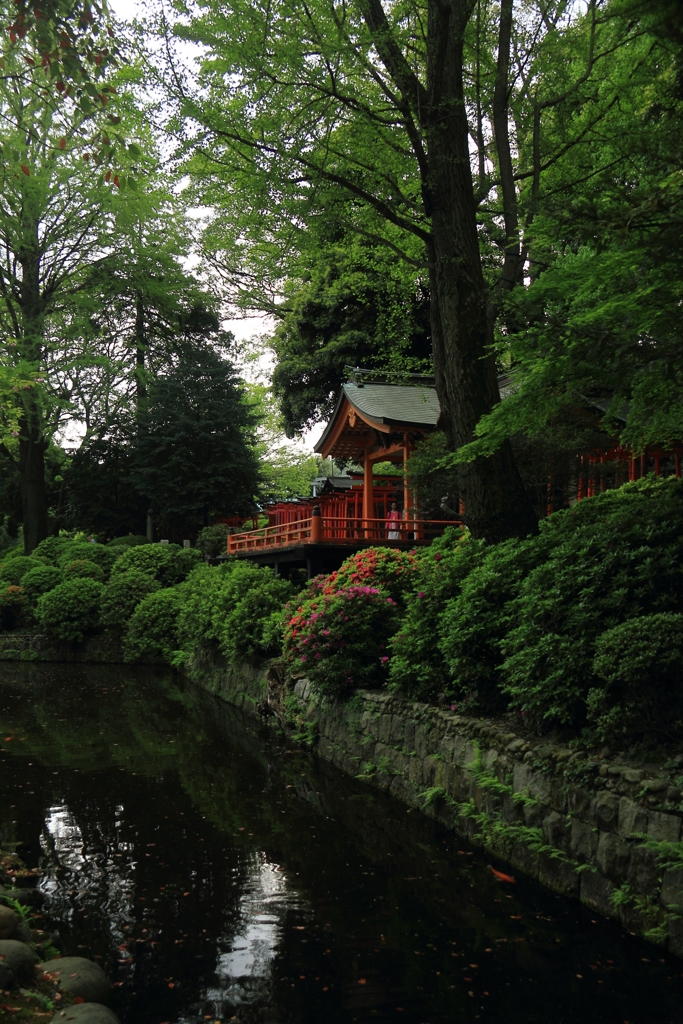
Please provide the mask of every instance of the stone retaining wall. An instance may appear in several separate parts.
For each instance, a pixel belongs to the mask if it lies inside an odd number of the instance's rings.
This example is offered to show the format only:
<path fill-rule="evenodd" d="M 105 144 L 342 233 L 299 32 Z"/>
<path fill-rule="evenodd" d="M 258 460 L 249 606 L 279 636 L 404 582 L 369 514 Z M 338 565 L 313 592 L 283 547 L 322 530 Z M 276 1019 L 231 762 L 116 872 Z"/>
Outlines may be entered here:
<path fill-rule="evenodd" d="M 304 742 L 342 770 L 418 809 L 560 894 L 580 900 L 599 914 L 618 918 L 630 932 L 642 935 L 683 958 L 683 862 L 681 789 L 677 783 L 683 770 L 679 765 L 636 767 L 605 758 L 591 760 L 585 752 L 520 737 L 486 720 L 468 718 L 438 707 L 402 700 L 381 691 L 360 691 L 346 704 L 318 703 L 307 680 L 299 679 L 289 697 L 276 668 L 265 666 L 228 666 L 208 657 L 187 667 L 187 675 L 209 691 L 250 713 L 275 714 L 293 739 Z"/>

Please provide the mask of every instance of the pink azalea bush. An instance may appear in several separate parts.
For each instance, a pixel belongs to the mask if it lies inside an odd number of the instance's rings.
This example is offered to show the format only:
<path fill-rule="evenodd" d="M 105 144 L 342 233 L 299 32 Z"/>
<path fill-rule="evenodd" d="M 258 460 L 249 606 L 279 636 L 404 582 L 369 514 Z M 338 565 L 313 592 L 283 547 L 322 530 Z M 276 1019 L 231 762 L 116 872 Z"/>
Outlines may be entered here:
<path fill-rule="evenodd" d="M 411 586 L 411 582 L 417 571 L 419 563 L 416 551 L 407 552 L 391 548 L 371 547 L 357 552 L 346 559 L 339 569 L 326 576 L 316 578 L 311 585 L 311 589 L 314 593 L 319 590 L 328 595 L 347 587 L 358 587 L 369 586 L 386 590 L 395 601 L 400 601 L 405 593 Z"/>
<path fill-rule="evenodd" d="M 308 677 L 320 693 L 333 697 L 344 697 L 354 688 L 381 686 L 388 662 L 387 643 L 398 626 L 397 603 L 387 590 L 367 585 L 342 586 L 331 592 L 326 585 L 327 579 L 316 583 L 312 595 L 304 599 L 295 610 L 290 605 L 285 623 L 283 656 L 293 674 Z"/>

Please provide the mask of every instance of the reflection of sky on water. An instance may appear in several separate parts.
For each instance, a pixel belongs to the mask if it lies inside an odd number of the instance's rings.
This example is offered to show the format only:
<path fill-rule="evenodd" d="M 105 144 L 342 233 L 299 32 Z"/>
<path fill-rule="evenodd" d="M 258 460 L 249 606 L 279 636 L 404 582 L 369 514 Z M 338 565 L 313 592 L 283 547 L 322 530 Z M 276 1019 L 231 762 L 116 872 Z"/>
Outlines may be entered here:
<path fill-rule="evenodd" d="M 77 910 L 85 912 L 96 910 L 108 920 L 110 933 L 113 938 L 121 937 L 123 925 L 134 923 L 132 908 L 135 892 L 134 871 L 136 862 L 130 859 L 133 845 L 118 838 L 118 818 L 123 808 L 117 808 L 117 818 L 114 835 L 105 837 L 95 825 L 96 833 L 89 843 L 67 803 L 50 806 L 46 813 L 44 830 L 40 842 L 49 869 L 40 886 L 50 899 L 50 913 L 63 919 L 72 920 Z"/>
<path fill-rule="evenodd" d="M 273 1019 L 271 976 L 272 962 L 277 948 L 283 939 L 285 918 L 288 913 L 305 910 L 307 904 L 289 884 L 285 875 L 276 865 L 268 861 L 264 853 L 253 851 L 247 864 L 247 876 L 244 880 L 238 908 L 238 917 L 231 935 L 223 937 L 218 944 L 228 947 L 226 952 L 219 953 L 216 969 L 219 984 L 206 990 L 206 1001 L 217 1018 L 227 1014 L 226 997 L 234 1007 L 250 1005 L 254 1010 L 262 1006 L 268 1013 L 269 1020 Z"/>
<path fill-rule="evenodd" d="M 284 940 L 285 918 L 289 913 L 307 911 L 309 905 L 290 884 L 281 868 L 268 860 L 264 852 L 252 851 L 241 865 L 240 896 L 236 915 L 230 913 L 231 927 L 218 938 L 214 982 L 206 986 L 188 1016 L 179 1017 L 179 1024 L 210 1014 L 213 1019 L 229 1019 L 237 1008 L 246 1013 L 249 1021 L 275 1021 L 271 971 L 276 951 Z M 125 925 L 134 926 L 133 906 L 136 897 L 134 845 L 120 838 L 118 827 L 123 808 L 117 807 L 114 834 L 105 836 L 101 826 L 90 823 L 92 833 L 88 841 L 74 814 L 66 803 L 52 805 L 47 811 L 41 842 L 47 872 L 40 886 L 49 897 L 50 914 L 76 925 L 75 914 L 96 911 L 107 921 L 111 940 L 118 942 L 127 937 Z"/>

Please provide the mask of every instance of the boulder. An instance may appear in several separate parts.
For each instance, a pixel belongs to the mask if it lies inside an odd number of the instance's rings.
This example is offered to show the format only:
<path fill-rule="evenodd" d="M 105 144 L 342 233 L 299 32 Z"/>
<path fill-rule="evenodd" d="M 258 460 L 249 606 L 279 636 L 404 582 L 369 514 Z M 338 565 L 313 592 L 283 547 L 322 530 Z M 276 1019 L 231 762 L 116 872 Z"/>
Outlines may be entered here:
<path fill-rule="evenodd" d="M 87 1003 L 98 1003 L 107 998 L 110 990 L 110 983 L 104 971 L 97 963 L 81 957 L 64 957 L 45 962 L 41 965 L 44 972 L 49 973 L 54 976 L 58 983 L 58 987 L 76 997 L 80 997 Z"/>
<path fill-rule="evenodd" d="M 8 965 L 4 961 L 0 961 L 0 990 L 10 990 L 15 981 L 14 973 Z"/>
<path fill-rule="evenodd" d="M 0 963 L 4 963 L 14 974 L 20 980 L 33 981 L 36 958 L 28 946 L 22 942 L 12 939 L 0 940 Z"/>
<path fill-rule="evenodd" d="M 20 921 L 19 915 L 9 907 L 4 905 L 0 905 L 0 940 L 9 939 L 15 931 Z"/>
<path fill-rule="evenodd" d="M 72 1021 L 76 1024 L 120 1024 L 119 1019 L 108 1007 L 98 1003 L 84 1003 L 78 1005 L 70 1006 L 63 1010 L 56 1013 L 52 1020 L 51 1024 L 64 1024 Z"/>

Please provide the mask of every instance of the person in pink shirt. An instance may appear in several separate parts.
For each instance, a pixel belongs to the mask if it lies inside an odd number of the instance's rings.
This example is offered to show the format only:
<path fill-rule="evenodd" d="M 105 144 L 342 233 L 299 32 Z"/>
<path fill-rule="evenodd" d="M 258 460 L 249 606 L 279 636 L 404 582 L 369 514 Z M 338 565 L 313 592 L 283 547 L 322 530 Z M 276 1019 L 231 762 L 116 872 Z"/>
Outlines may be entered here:
<path fill-rule="evenodd" d="M 399 523 L 401 519 L 401 515 L 396 502 L 392 502 L 390 509 L 386 516 L 387 528 L 387 538 L 391 540 L 396 540 L 400 539 L 400 532 Z"/>

